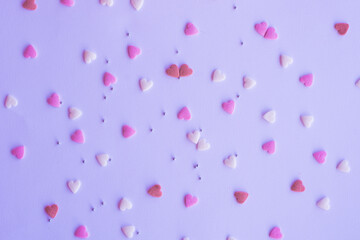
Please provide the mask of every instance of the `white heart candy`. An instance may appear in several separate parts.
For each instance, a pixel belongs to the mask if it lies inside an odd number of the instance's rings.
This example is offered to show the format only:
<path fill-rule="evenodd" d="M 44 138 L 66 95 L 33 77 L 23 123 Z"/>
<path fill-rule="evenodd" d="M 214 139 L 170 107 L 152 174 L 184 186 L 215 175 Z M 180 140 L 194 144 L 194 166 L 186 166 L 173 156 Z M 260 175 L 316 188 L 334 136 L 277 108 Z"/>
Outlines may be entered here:
<path fill-rule="evenodd" d="M 130 2 L 134 9 L 138 11 L 142 8 L 144 1 L 145 0 L 130 0 Z"/>
<path fill-rule="evenodd" d="M 328 197 L 325 197 L 321 198 L 321 199 L 317 201 L 316 205 L 320 208 L 324 210 L 329 210 L 330 208 L 330 199 Z"/>
<path fill-rule="evenodd" d="M 221 82 L 225 80 L 226 79 L 226 75 L 220 70 L 219 69 L 215 69 L 212 74 L 212 81 L 215 82 Z"/>
<path fill-rule="evenodd" d="M 190 240 L 190 238 L 189 237 L 186 237 L 182 238 L 182 240 Z"/>
<path fill-rule="evenodd" d="M 310 115 L 302 115 L 304 116 L 300 116 L 300 119 L 304 127 L 309 128 L 311 127 L 314 121 L 314 117 Z"/>
<path fill-rule="evenodd" d="M 275 123 L 276 119 L 276 114 L 275 110 L 271 110 L 263 114 L 263 116 L 262 116 L 264 120 L 270 123 Z"/>
<path fill-rule="evenodd" d="M 256 81 L 253 79 L 249 77 L 245 76 L 243 78 L 243 87 L 246 89 L 250 89 L 254 87 L 256 85 Z"/>
<path fill-rule="evenodd" d="M 127 225 L 129 226 L 125 226 L 121 228 L 122 231 L 124 235 L 128 238 L 133 238 L 135 231 L 135 226 L 131 225 Z"/>
<path fill-rule="evenodd" d="M 96 60 L 97 56 L 96 53 L 86 50 L 84 50 L 83 55 L 83 59 L 86 64 L 90 64 L 92 61 Z"/>
<path fill-rule="evenodd" d="M 225 159 L 223 161 L 224 165 L 233 169 L 235 169 L 237 165 L 237 160 L 235 155 L 231 155 L 229 156 Z"/>
<path fill-rule="evenodd" d="M 150 90 L 153 86 L 153 81 L 145 79 L 146 78 L 143 78 L 139 80 L 140 89 L 144 92 Z"/>
<path fill-rule="evenodd" d="M 71 180 L 67 182 L 67 185 L 71 192 L 75 194 L 77 193 L 81 186 L 81 181 L 79 180 L 74 180 L 76 181 Z"/>
<path fill-rule="evenodd" d="M 286 68 L 293 63 L 293 58 L 289 56 L 285 55 L 280 55 L 280 63 L 283 68 Z"/>
<path fill-rule="evenodd" d="M 345 173 L 349 173 L 351 169 L 348 161 L 347 160 L 343 160 L 339 162 L 336 168 L 337 168 L 338 171 Z"/>
<path fill-rule="evenodd" d="M 189 132 L 187 135 L 188 140 L 195 144 L 197 144 L 199 141 L 201 134 L 202 133 L 198 130 L 194 130 L 193 132 Z"/>
<path fill-rule="evenodd" d="M 237 240 L 235 237 L 229 236 L 228 235 L 227 240 Z"/>
<path fill-rule="evenodd" d="M 104 167 L 108 165 L 108 160 L 109 162 L 110 156 L 108 154 L 104 153 L 102 154 L 100 154 L 96 155 L 96 159 L 100 165 L 100 166 Z"/>
<path fill-rule="evenodd" d="M 121 211 L 129 210 L 132 209 L 133 205 L 131 201 L 130 200 L 126 198 L 122 198 L 119 202 L 118 206 Z"/>
<path fill-rule="evenodd" d="M 18 101 L 15 97 L 11 95 L 7 95 L 6 99 L 5 97 L 5 102 L 4 104 L 7 109 L 9 109 L 13 107 L 16 107 L 18 105 Z"/>
<path fill-rule="evenodd" d="M 113 5 L 114 1 L 112 0 L 100 0 L 100 4 L 104 6 L 106 5 L 110 7 Z"/>
<path fill-rule="evenodd" d="M 360 79 L 358 79 L 355 83 L 356 86 L 360 88 Z"/>
<path fill-rule="evenodd" d="M 196 147 L 198 151 L 205 151 L 210 149 L 210 143 L 208 143 L 206 139 L 202 138 L 204 139 L 200 139 L 197 144 Z"/>
<path fill-rule="evenodd" d="M 82 115 L 82 111 L 80 109 L 73 107 L 69 107 L 68 110 L 68 115 L 69 119 L 74 120 L 78 118 Z"/>

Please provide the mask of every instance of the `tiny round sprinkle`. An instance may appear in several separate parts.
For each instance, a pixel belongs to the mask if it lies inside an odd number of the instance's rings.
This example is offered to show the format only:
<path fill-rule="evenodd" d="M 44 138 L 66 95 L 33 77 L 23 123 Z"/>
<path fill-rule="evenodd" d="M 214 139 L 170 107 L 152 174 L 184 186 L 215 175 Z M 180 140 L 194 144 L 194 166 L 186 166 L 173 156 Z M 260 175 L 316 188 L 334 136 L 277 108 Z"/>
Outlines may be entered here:
<path fill-rule="evenodd" d="M 173 156 L 172 159 L 174 161 L 177 159 Z"/>
<path fill-rule="evenodd" d="M 166 114 L 165 110 L 164 112 L 163 110 L 162 115 L 165 116 Z"/>
<path fill-rule="evenodd" d="M 106 95 L 104 95 L 103 98 L 105 101 L 107 99 Z"/>
<path fill-rule="evenodd" d="M 242 41 L 240 41 L 240 45 L 243 46 L 244 44 L 244 42 Z"/>
<path fill-rule="evenodd" d="M 82 163 L 85 163 L 85 161 L 86 160 L 82 159 Z"/>
<path fill-rule="evenodd" d="M 60 141 L 57 141 L 56 144 L 59 145 L 61 144 Z"/>
<path fill-rule="evenodd" d="M 113 159 L 109 158 L 109 162 L 113 161 L 111 160 Z"/>
<path fill-rule="evenodd" d="M 151 131 L 149 132 L 153 132 L 153 128 L 148 129 Z"/>
<path fill-rule="evenodd" d="M 198 164 L 194 164 L 193 166 L 195 169 L 199 167 L 199 165 Z"/>
<path fill-rule="evenodd" d="M 104 205 L 104 201 L 102 201 L 100 202 L 102 206 Z"/>
<path fill-rule="evenodd" d="M 240 95 L 238 94 L 235 96 L 238 98 L 240 98 Z"/>
<path fill-rule="evenodd" d="M 199 131 L 202 132 L 203 132 L 202 128 L 200 128 Z"/>
<path fill-rule="evenodd" d="M 51 222 L 51 219 L 48 219 L 48 222 Z"/>
<path fill-rule="evenodd" d="M 109 62 L 109 60 L 107 59 L 105 59 L 106 64 L 110 63 Z"/>
<path fill-rule="evenodd" d="M 180 52 L 176 49 L 175 52 L 177 54 Z"/>
<path fill-rule="evenodd" d="M 198 176 L 198 180 L 201 180 L 202 179 L 201 176 Z"/>
<path fill-rule="evenodd" d="M 237 6 L 235 5 L 233 5 L 233 9 L 236 10 L 237 8 Z"/>
<path fill-rule="evenodd" d="M 112 92 L 114 88 L 112 87 L 110 87 L 110 89 Z"/>
<path fill-rule="evenodd" d="M 60 105 L 61 104 L 64 102 L 60 101 Z"/>
<path fill-rule="evenodd" d="M 105 119 L 103 118 L 101 120 L 103 124 L 105 121 Z"/>
<path fill-rule="evenodd" d="M 129 31 L 128 33 L 127 31 L 126 36 L 129 37 L 130 35 Z"/>
<path fill-rule="evenodd" d="M 91 211 L 95 211 L 95 208 L 93 207 L 92 206 Z"/>

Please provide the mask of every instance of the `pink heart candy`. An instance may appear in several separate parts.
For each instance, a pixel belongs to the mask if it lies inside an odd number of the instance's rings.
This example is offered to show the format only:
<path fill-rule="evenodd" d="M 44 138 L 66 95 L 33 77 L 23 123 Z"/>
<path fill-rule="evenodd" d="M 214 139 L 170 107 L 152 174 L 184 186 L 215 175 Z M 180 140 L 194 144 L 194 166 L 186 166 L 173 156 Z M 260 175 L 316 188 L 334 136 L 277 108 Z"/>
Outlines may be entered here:
<path fill-rule="evenodd" d="M 267 30 L 267 28 L 268 26 L 266 22 L 263 22 L 255 24 L 255 29 L 257 33 L 264 37 Z"/>
<path fill-rule="evenodd" d="M 35 49 L 32 45 L 28 45 L 25 49 L 23 53 L 23 56 L 26 58 L 36 58 L 37 54 L 36 50 Z"/>
<path fill-rule="evenodd" d="M 187 194 L 186 196 L 185 194 L 184 201 L 185 205 L 187 208 L 192 206 L 196 204 L 197 204 L 198 200 L 198 198 L 194 196 L 190 195 L 192 194 Z"/>
<path fill-rule="evenodd" d="M 105 86 L 111 86 L 109 85 L 113 84 L 117 82 L 117 80 L 111 73 L 107 72 L 105 72 L 103 76 L 103 82 Z"/>
<path fill-rule="evenodd" d="M 276 227 L 272 228 L 269 234 L 269 237 L 275 239 L 281 239 L 283 236 L 279 227 Z"/>
<path fill-rule="evenodd" d="M 16 147 L 11 150 L 11 154 L 17 158 L 18 159 L 23 159 L 25 152 L 25 147 L 23 146 L 18 146 Z"/>
<path fill-rule="evenodd" d="M 47 97 L 47 103 L 52 106 L 54 107 L 58 107 L 56 108 L 60 107 L 62 102 L 61 103 L 60 98 L 58 94 L 57 93 L 53 93 L 48 99 Z"/>
<path fill-rule="evenodd" d="M 88 232 L 86 226 L 82 225 L 78 227 L 75 231 L 74 235 L 79 238 L 88 238 L 90 234 Z"/>
<path fill-rule="evenodd" d="M 84 135 L 82 131 L 82 130 L 79 129 L 75 131 L 71 136 L 71 140 L 77 143 L 83 144 L 85 141 Z"/>
<path fill-rule="evenodd" d="M 299 78 L 299 81 L 304 84 L 304 86 L 308 87 L 312 86 L 313 82 L 313 74 L 309 73 L 311 74 L 308 74 L 304 75 Z"/>
<path fill-rule="evenodd" d="M 129 45 L 127 49 L 128 52 L 128 56 L 131 58 L 129 59 L 134 59 L 139 55 L 141 54 L 141 49 L 135 46 Z"/>
<path fill-rule="evenodd" d="M 178 112 L 177 117 L 180 120 L 190 120 L 191 118 L 191 114 L 188 108 L 186 107 L 184 107 Z"/>
<path fill-rule="evenodd" d="M 275 151 L 275 141 L 271 140 L 272 141 L 269 141 L 265 143 L 262 145 L 262 149 L 268 153 L 269 154 L 273 154 Z"/>
<path fill-rule="evenodd" d="M 75 3 L 74 0 L 60 0 L 60 3 L 66 6 L 70 7 L 74 6 Z"/>
<path fill-rule="evenodd" d="M 323 164 L 325 162 L 327 154 L 325 151 L 319 151 L 314 153 L 313 152 L 313 156 L 316 161 L 321 164 Z"/>
<path fill-rule="evenodd" d="M 269 27 L 266 32 L 264 36 L 265 39 L 274 40 L 278 38 L 278 36 L 276 32 L 275 28 L 271 27 Z"/>
<path fill-rule="evenodd" d="M 192 35 L 198 34 L 199 31 L 198 30 L 195 25 L 191 23 L 187 23 L 184 30 L 185 35 L 189 36 Z"/>
<path fill-rule="evenodd" d="M 128 138 L 134 135 L 136 132 L 133 128 L 127 125 L 123 125 L 122 128 L 122 133 L 123 137 Z"/>
<path fill-rule="evenodd" d="M 232 100 L 228 100 L 230 101 L 224 102 L 223 101 L 222 106 L 223 110 L 229 114 L 232 114 L 234 111 L 235 106 L 235 102 Z"/>

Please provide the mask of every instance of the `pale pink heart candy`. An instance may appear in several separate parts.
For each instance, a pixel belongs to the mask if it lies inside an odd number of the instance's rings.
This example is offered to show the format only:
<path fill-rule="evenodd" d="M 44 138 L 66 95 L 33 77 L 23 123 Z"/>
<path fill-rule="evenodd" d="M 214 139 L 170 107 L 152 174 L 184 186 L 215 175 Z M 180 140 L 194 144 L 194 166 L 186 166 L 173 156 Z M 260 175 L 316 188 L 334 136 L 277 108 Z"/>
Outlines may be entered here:
<path fill-rule="evenodd" d="M 204 151 L 209 150 L 211 146 L 210 143 L 208 143 L 206 139 L 202 138 L 204 139 L 200 139 L 197 144 L 196 147 L 198 151 Z"/>
<path fill-rule="evenodd" d="M 180 120 L 190 120 L 191 118 L 191 114 L 188 108 L 186 107 L 184 107 L 178 112 L 177 117 Z"/>
<path fill-rule="evenodd" d="M 118 208 L 121 210 L 119 211 L 131 210 L 133 206 L 132 202 L 128 199 L 127 198 L 123 198 L 119 201 Z"/>
<path fill-rule="evenodd" d="M 275 141 L 272 140 L 267 142 L 262 145 L 262 149 L 268 153 L 268 154 L 272 154 L 275 153 Z"/>
<path fill-rule="evenodd" d="M 18 101 L 15 97 L 11 95 L 7 95 L 4 102 L 4 106 L 8 109 L 13 108 L 11 107 L 16 107 L 18 105 Z"/>
<path fill-rule="evenodd" d="M 108 160 L 109 162 L 110 156 L 108 154 L 104 153 L 102 154 L 98 154 L 95 156 L 97 161 L 98 162 L 100 166 L 104 167 L 108 165 Z"/>
<path fill-rule="evenodd" d="M 263 114 L 263 116 L 262 116 L 264 120 L 270 123 L 275 123 L 276 121 L 276 111 L 274 110 L 270 110 Z"/>
<path fill-rule="evenodd" d="M 183 237 L 182 240 L 190 240 L 190 238 L 188 237 Z"/>
<path fill-rule="evenodd" d="M 130 0 L 130 2 L 133 8 L 138 11 L 141 9 L 144 3 L 144 0 Z"/>
<path fill-rule="evenodd" d="M 47 98 L 47 103 L 52 106 L 57 108 L 60 107 L 62 102 L 61 103 L 60 98 L 58 94 L 57 93 L 53 93 L 50 97 Z"/>
<path fill-rule="evenodd" d="M 253 79 L 249 77 L 245 76 L 243 78 L 243 87 L 246 89 L 250 89 L 254 87 L 256 85 L 256 81 Z"/>
<path fill-rule="evenodd" d="M 230 168 L 235 169 L 237 166 L 237 160 L 235 155 L 231 155 L 229 156 L 223 160 L 224 165 Z"/>
<path fill-rule="evenodd" d="M 192 194 L 187 194 L 184 199 L 185 207 L 189 208 L 189 207 L 193 206 L 198 203 L 198 198 L 195 196 L 190 195 Z"/>
<path fill-rule="evenodd" d="M 92 52 L 88 50 L 84 50 L 83 53 L 83 59 L 86 64 L 90 64 L 92 62 L 96 60 L 97 56 L 95 52 Z"/>
<path fill-rule="evenodd" d="M 283 236 L 279 227 L 276 227 L 272 228 L 269 234 L 269 237 L 275 239 L 281 239 Z"/>
<path fill-rule="evenodd" d="M 76 194 L 79 190 L 81 186 L 81 181 L 79 180 L 71 180 L 67 182 L 67 185 L 70 191 L 74 194 Z"/>
<path fill-rule="evenodd" d="M 237 240 L 235 237 L 229 236 L 228 236 L 226 240 Z"/>
<path fill-rule="evenodd" d="M 135 59 L 137 56 L 141 54 L 141 49 L 135 46 L 129 45 L 127 49 L 129 58 L 131 59 Z"/>
<path fill-rule="evenodd" d="M 127 125 L 123 125 L 122 130 L 122 134 L 124 138 L 128 138 L 134 135 L 136 132 L 131 126 Z"/>
<path fill-rule="evenodd" d="M 68 110 L 68 118 L 72 120 L 78 119 L 78 118 L 82 116 L 82 111 L 80 109 L 73 107 L 69 107 Z"/>
<path fill-rule="evenodd" d="M 225 80 L 226 78 L 225 72 L 224 74 L 221 70 L 217 69 L 215 69 L 212 74 L 212 81 L 215 82 L 221 82 Z"/>
<path fill-rule="evenodd" d="M 325 151 L 318 151 L 314 153 L 313 152 L 313 156 L 316 161 L 321 164 L 325 163 L 327 154 Z"/>
<path fill-rule="evenodd" d="M 78 227 L 75 231 L 74 235 L 79 238 L 88 238 L 90 235 L 86 227 L 87 226 L 82 225 Z"/>
<path fill-rule="evenodd" d="M 355 83 L 355 84 L 359 89 L 360 87 L 360 79 L 358 79 Z"/>
<path fill-rule="evenodd" d="M 126 226 L 123 226 L 121 229 L 125 237 L 129 238 L 129 239 L 133 238 L 136 228 L 134 227 L 136 226 L 130 225 Z"/>
<path fill-rule="evenodd" d="M 299 79 L 300 82 L 304 84 L 304 86 L 308 87 L 312 86 L 314 77 L 313 78 L 313 74 L 308 74 L 301 76 Z"/>
<path fill-rule="evenodd" d="M 257 33 L 264 37 L 268 26 L 266 22 L 263 22 L 255 24 L 255 27 L 254 27 Z"/>
<path fill-rule="evenodd" d="M 202 133 L 198 130 L 194 130 L 193 132 L 189 132 L 187 135 L 187 139 L 192 142 L 192 143 L 197 144 L 200 138 L 201 134 Z"/>
<path fill-rule="evenodd" d="M 198 29 L 196 27 L 193 23 L 187 23 L 184 30 L 185 35 L 189 36 L 191 35 L 195 35 L 199 33 Z"/>
<path fill-rule="evenodd" d="M 222 105 L 223 110 L 229 114 L 233 114 L 235 107 L 235 102 L 232 100 L 228 100 L 230 101 L 223 102 Z"/>
<path fill-rule="evenodd" d="M 291 65 L 293 62 L 293 58 L 289 56 L 285 55 L 280 55 L 280 64 L 284 69 Z"/>
<path fill-rule="evenodd" d="M 303 115 L 299 117 L 301 118 L 300 119 L 304 127 L 309 128 L 311 127 L 314 121 L 314 117 L 310 115 Z"/>
<path fill-rule="evenodd" d="M 23 53 L 23 56 L 26 58 L 35 58 L 37 57 L 37 53 L 35 49 L 32 45 L 28 45 L 25 49 Z"/>
<path fill-rule="evenodd" d="M 349 173 L 351 169 L 348 161 L 347 160 L 343 160 L 339 162 L 336 168 L 339 171 L 345 173 Z"/>
<path fill-rule="evenodd" d="M 140 88 L 143 92 L 150 90 L 153 86 L 153 81 L 149 80 L 145 79 L 147 78 L 143 78 L 139 80 L 139 84 Z"/>
<path fill-rule="evenodd" d="M 83 133 L 82 130 L 79 129 L 75 131 L 71 136 L 71 140 L 77 143 L 82 144 L 85 142 L 85 138 Z"/>
<path fill-rule="evenodd" d="M 112 0 L 99 0 L 100 4 L 104 6 L 107 5 L 109 7 L 113 6 L 114 1 Z"/>
<path fill-rule="evenodd" d="M 12 149 L 11 150 L 11 154 L 17 158 L 18 159 L 23 159 L 25 154 L 25 147 L 23 146 L 18 146 Z"/>
<path fill-rule="evenodd" d="M 75 5 L 75 1 L 73 0 L 60 0 L 60 3 L 66 6 L 71 7 Z"/>
<path fill-rule="evenodd" d="M 266 32 L 264 36 L 265 39 L 274 40 L 276 40 L 278 38 L 278 34 L 276 32 L 275 28 L 271 27 L 269 27 Z"/>
<path fill-rule="evenodd" d="M 327 211 L 330 210 L 331 206 L 330 205 L 330 199 L 327 197 L 322 197 L 324 198 L 319 199 L 316 204 L 318 207 L 322 209 Z"/>
<path fill-rule="evenodd" d="M 110 86 L 111 84 L 115 84 L 117 81 L 116 77 L 110 73 L 109 72 L 105 72 L 103 76 L 103 82 L 105 86 Z"/>

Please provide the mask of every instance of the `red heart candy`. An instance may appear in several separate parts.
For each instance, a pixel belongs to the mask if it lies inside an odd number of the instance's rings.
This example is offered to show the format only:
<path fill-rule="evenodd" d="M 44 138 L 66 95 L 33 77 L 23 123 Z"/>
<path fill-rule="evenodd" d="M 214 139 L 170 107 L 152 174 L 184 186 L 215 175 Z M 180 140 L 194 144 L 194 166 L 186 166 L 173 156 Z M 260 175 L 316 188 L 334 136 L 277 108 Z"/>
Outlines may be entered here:
<path fill-rule="evenodd" d="M 193 72 L 194 71 L 190 68 L 189 68 L 187 64 L 182 64 L 180 67 L 179 72 L 179 76 L 182 77 L 190 76 Z"/>
<path fill-rule="evenodd" d="M 294 181 L 294 182 L 291 187 L 291 190 L 295 192 L 303 192 L 305 191 L 305 187 L 302 182 L 301 180 L 298 180 Z"/>
<path fill-rule="evenodd" d="M 37 4 L 36 6 L 35 0 L 25 0 L 22 5 L 23 7 L 24 8 L 28 10 L 36 10 L 37 8 Z"/>
<path fill-rule="evenodd" d="M 157 184 L 155 185 L 154 185 L 150 188 L 149 188 L 147 192 L 148 192 L 148 194 L 154 197 L 160 197 L 162 196 L 161 187 L 161 186 Z"/>
<path fill-rule="evenodd" d="M 174 64 L 173 64 L 168 68 L 166 70 L 166 74 L 172 77 L 178 78 L 180 77 L 179 72 L 178 66 Z"/>
<path fill-rule="evenodd" d="M 345 23 L 336 23 L 334 26 L 334 27 L 338 32 L 341 35 L 345 35 L 347 32 L 349 28 L 349 24 Z"/>
<path fill-rule="evenodd" d="M 249 194 L 246 192 L 241 191 L 237 191 L 234 193 L 234 197 L 235 197 L 237 202 L 241 204 L 243 204 L 247 199 Z"/>
<path fill-rule="evenodd" d="M 56 214 L 57 216 L 58 209 L 58 205 L 54 204 L 52 205 L 50 205 L 45 207 L 45 211 L 50 218 L 55 218 Z"/>

